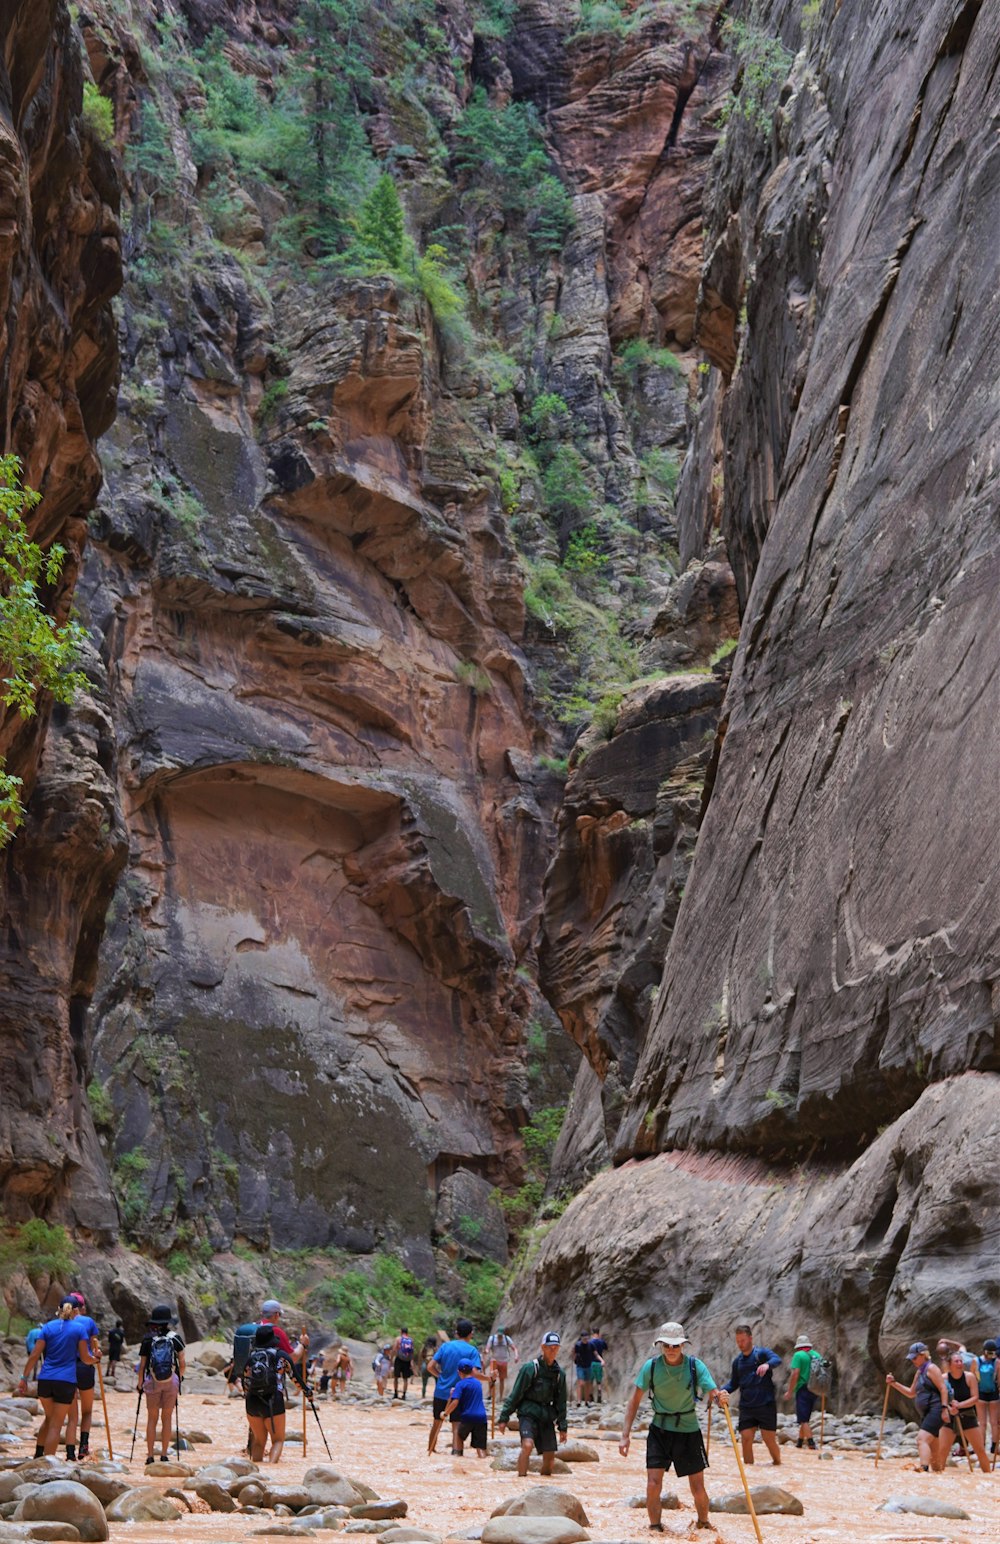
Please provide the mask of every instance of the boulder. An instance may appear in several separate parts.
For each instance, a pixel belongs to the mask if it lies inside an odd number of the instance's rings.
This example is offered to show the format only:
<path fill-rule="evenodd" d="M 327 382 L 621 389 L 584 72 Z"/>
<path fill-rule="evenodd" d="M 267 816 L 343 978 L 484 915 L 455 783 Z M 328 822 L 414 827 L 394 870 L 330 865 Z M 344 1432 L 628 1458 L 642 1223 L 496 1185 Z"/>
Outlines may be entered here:
<path fill-rule="evenodd" d="M 343 1526 L 345 1518 L 345 1509 L 338 1507 L 319 1507 L 314 1511 L 310 1509 L 306 1509 L 298 1515 L 296 1522 L 316 1529 L 333 1531 L 338 1530 Z"/>
<path fill-rule="evenodd" d="M 83 1467 L 78 1472 L 78 1482 L 91 1491 L 104 1506 L 131 1489 L 128 1480 L 87 1467 Z"/>
<path fill-rule="evenodd" d="M 109 1538 L 108 1524 L 103 1507 L 92 1491 L 78 1483 L 66 1480 L 58 1480 L 41 1486 L 39 1490 L 19 1503 L 17 1520 L 28 1522 L 63 1522 L 72 1524 L 86 1544 L 99 1544 Z"/>
<path fill-rule="evenodd" d="M 27 1538 L 40 1541 L 79 1541 L 81 1537 L 79 1530 L 70 1522 L 38 1522 L 25 1526 Z"/>
<path fill-rule="evenodd" d="M 679 1509 L 681 1504 L 679 1498 L 674 1492 L 661 1493 L 661 1509 L 668 1510 Z M 646 1506 L 646 1495 L 636 1495 L 629 1498 L 626 1504 L 631 1509 L 644 1510 Z"/>
<path fill-rule="evenodd" d="M 305 1485 L 282 1484 L 268 1480 L 262 1480 L 264 1491 L 263 1505 L 272 1508 L 282 1505 L 294 1512 L 307 1505 L 316 1498 Z"/>
<path fill-rule="evenodd" d="M 355 1505 L 350 1508 L 350 1514 L 354 1518 L 382 1521 L 397 1519 L 407 1515 L 408 1503 L 401 1499 L 366 1501 Z"/>
<path fill-rule="evenodd" d="M 567 1463 L 599 1462 L 600 1454 L 594 1449 L 581 1442 L 571 1440 L 560 1445 L 558 1452 L 558 1457 Z"/>
<path fill-rule="evenodd" d="M 195 1471 L 190 1465 L 175 1460 L 171 1460 L 166 1463 L 156 1461 L 155 1472 L 157 1480 L 165 1478 L 190 1478 Z"/>
<path fill-rule="evenodd" d="M 894 1513 L 906 1513 L 957 1520 L 970 1520 L 970 1514 L 954 1503 L 943 1499 L 904 1494 L 891 1496 L 876 1510 Z"/>
<path fill-rule="evenodd" d="M 482 1544 L 576 1544 L 590 1538 L 589 1533 L 570 1518 L 555 1516 L 507 1516 L 491 1519 L 482 1530 Z"/>
<path fill-rule="evenodd" d="M 207 1340 L 189 1343 L 186 1349 L 187 1366 L 192 1367 L 197 1364 L 204 1368 L 219 1372 L 226 1368 L 232 1359 L 231 1349 L 225 1342 Z"/>
<path fill-rule="evenodd" d="M 388 1528 L 382 1532 L 381 1537 L 385 1544 L 442 1544 L 442 1536 L 429 1530 L 407 1525 Z"/>
<path fill-rule="evenodd" d="M 501 1472 L 512 1472 L 516 1470 L 519 1451 L 519 1445 L 501 1449 L 492 1460 L 491 1469 Z M 558 1457 L 554 1460 L 553 1473 L 560 1474 L 567 1474 L 571 1472 L 571 1466 Z M 533 1455 L 529 1461 L 529 1473 L 539 1473 L 541 1466 L 541 1458 L 537 1455 Z"/>
<path fill-rule="evenodd" d="M 568 1518 L 583 1527 L 589 1526 L 589 1520 L 579 1499 L 568 1491 L 558 1488 L 538 1487 L 504 1501 L 490 1514 L 495 1518 L 501 1516 L 539 1516 Z"/>
<path fill-rule="evenodd" d="M 802 1515 L 804 1510 L 802 1502 L 796 1497 L 782 1488 L 774 1485 L 765 1485 L 751 1488 L 751 1495 L 756 1513 L 760 1515 Z M 745 1493 L 741 1490 L 723 1498 L 712 1498 L 709 1511 L 748 1515 L 748 1509 Z"/>
<path fill-rule="evenodd" d="M 369 1519 L 352 1519 L 344 1525 L 343 1531 L 347 1533 L 363 1533 L 380 1534 L 387 1530 L 389 1522 Z"/>
<path fill-rule="evenodd" d="M 106 1517 L 109 1522 L 169 1522 L 178 1520 L 183 1514 L 177 1505 L 150 1487 L 138 1487 L 127 1491 L 110 1502 L 106 1509 Z"/>
<path fill-rule="evenodd" d="M 190 1483 L 189 1488 L 215 1512 L 226 1513 L 235 1511 L 237 1504 L 228 1490 L 218 1480 L 210 1479 L 199 1479 L 195 1477 Z"/>
<path fill-rule="evenodd" d="M 239 1506 L 244 1509 L 258 1509 L 263 1505 L 263 1486 L 251 1479 L 236 1493 L 238 1498 Z"/>
<path fill-rule="evenodd" d="M 211 1445 L 213 1440 L 210 1435 L 199 1429 L 190 1429 L 183 1432 L 183 1437 L 190 1445 Z"/>
<path fill-rule="evenodd" d="M 371 1498 L 363 1495 L 359 1487 L 333 1467 L 326 1465 L 320 1465 L 307 1469 L 302 1482 L 309 1492 L 310 1499 L 322 1504 L 343 1505 L 349 1507 Z"/>
<path fill-rule="evenodd" d="M 15 1495 L 19 1488 L 31 1482 L 26 1481 L 23 1473 L 19 1470 L 15 1469 L 0 1472 L 0 1504 L 16 1499 L 21 1499 Z"/>

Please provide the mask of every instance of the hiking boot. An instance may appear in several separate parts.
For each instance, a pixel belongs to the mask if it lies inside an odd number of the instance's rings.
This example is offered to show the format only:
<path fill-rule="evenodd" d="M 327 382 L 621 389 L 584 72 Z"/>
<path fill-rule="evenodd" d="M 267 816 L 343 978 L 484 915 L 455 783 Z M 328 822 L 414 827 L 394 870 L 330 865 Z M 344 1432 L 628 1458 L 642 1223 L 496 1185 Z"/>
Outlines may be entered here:
<path fill-rule="evenodd" d="M 807 1444 L 808 1448 L 815 1451 L 817 1447 L 816 1442 L 814 1438 L 809 1438 Z"/>
<path fill-rule="evenodd" d="M 802 1449 L 804 1445 L 803 1438 L 799 1437 L 796 1442 L 797 1449 Z"/>
<path fill-rule="evenodd" d="M 649 1531 L 665 1532 L 662 1522 L 654 1522 L 649 1524 Z"/>
<path fill-rule="evenodd" d="M 145 1460 L 145 1465 L 148 1466 L 154 1464 L 156 1460 L 154 1454 L 148 1454 Z"/>
<path fill-rule="evenodd" d="M 75 1462 L 77 1457 L 75 1444 L 66 1443 L 66 1460 Z"/>

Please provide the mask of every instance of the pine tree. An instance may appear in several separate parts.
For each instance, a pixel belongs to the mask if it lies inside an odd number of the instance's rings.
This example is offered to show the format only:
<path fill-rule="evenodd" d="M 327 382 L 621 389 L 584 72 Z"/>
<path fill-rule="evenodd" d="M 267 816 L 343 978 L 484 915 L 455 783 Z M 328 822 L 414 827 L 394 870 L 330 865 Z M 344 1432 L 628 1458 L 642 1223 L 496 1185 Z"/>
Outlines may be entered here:
<path fill-rule="evenodd" d="M 373 257 L 395 270 L 402 266 L 405 238 L 403 208 L 393 179 L 387 172 L 380 177 L 365 200 L 359 219 L 359 233 L 362 244 Z"/>

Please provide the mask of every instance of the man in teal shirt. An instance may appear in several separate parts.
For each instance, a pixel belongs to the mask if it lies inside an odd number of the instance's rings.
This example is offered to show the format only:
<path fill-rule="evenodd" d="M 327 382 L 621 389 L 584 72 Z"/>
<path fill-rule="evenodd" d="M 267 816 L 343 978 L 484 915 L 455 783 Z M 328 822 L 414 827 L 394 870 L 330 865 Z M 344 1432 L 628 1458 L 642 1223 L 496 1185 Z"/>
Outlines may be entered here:
<path fill-rule="evenodd" d="M 710 1372 L 700 1359 L 683 1355 L 686 1338 L 682 1325 L 670 1321 L 659 1328 L 655 1343 L 658 1354 L 644 1362 L 625 1411 L 620 1453 L 628 1457 L 631 1428 L 644 1395 L 649 1392 L 654 1411 L 648 1433 L 646 1454 L 647 1484 L 646 1500 L 650 1529 L 661 1532 L 661 1490 L 666 1471 L 673 1466 L 678 1477 L 687 1476 L 697 1513 L 697 1528 L 710 1530 L 709 1501 L 703 1476 L 708 1463 L 696 1408 L 696 1397 L 707 1396 L 709 1402 L 728 1404 L 728 1394 L 718 1389 Z"/>

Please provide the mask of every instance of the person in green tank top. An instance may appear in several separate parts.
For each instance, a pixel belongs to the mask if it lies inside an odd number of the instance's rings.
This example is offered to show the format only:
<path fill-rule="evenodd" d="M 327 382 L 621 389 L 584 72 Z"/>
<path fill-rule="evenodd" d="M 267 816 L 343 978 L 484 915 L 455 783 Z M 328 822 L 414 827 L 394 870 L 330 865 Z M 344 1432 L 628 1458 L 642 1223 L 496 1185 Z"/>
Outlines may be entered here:
<path fill-rule="evenodd" d="M 687 1476 L 697 1515 L 697 1529 L 710 1529 L 708 1496 L 703 1477 L 708 1464 L 695 1401 L 703 1396 L 712 1402 L 728 1405 L 728 1394 L 719 1388 L 702 1360 L 682 1353 L 687 1338 L 681 1325 L 670 1321 L 659 1328 L 655 1343 L 657 1354 L 643 1363 L 625 1411 L 620 1453 L 628 1457 L 631 1429 L 644 1395 L 649 1394 L 653 1409 L 646 1450 L 647 1486 L 646 1501 L 650 1530 L 662 1532 L 661 1493 L 665 1472 L 673 1466 L 678 1477 Z"/>

